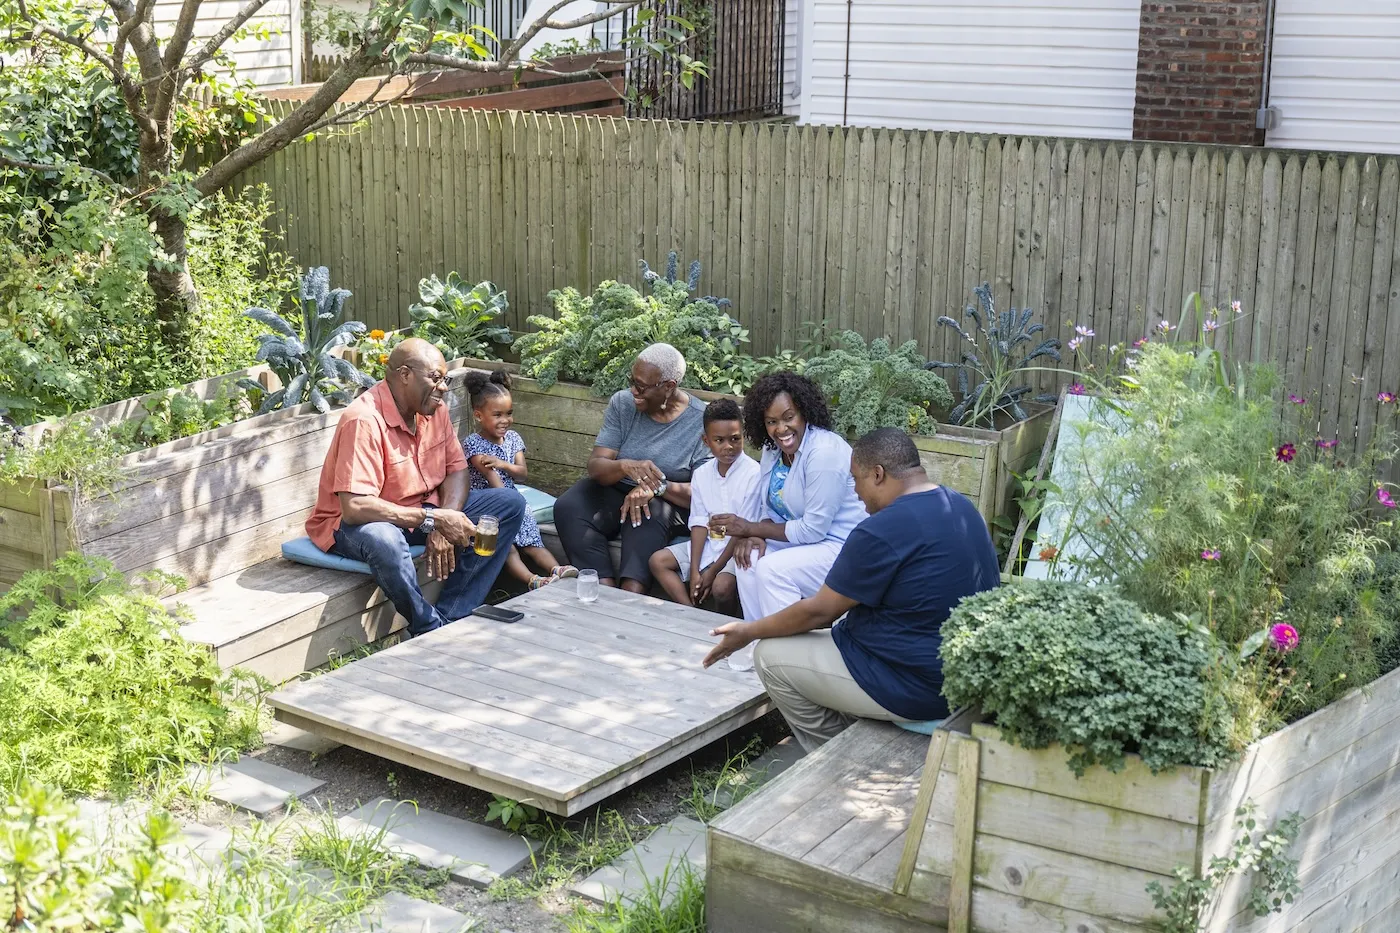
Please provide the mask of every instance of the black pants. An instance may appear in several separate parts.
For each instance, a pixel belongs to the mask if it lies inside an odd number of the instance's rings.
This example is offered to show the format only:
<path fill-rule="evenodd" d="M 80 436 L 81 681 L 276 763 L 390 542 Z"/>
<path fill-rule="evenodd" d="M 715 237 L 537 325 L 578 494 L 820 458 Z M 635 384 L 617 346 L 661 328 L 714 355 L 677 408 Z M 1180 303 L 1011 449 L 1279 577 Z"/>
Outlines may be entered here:
<path fill-rule="evenodd" d="M 621 519 L 620 511 L 626 496 L 634 487 L 625 485 L 603 486 L 585 477 L 558 498 L 554 506 L 554 522 L 569 562 L 578 568 L 595 570 L 600 578 L 631 579 L 648 586 L 653 582 L 649 567 L 650 556 L 687 531 L 688 511 L 658 498 L 650 502 L 651 517 L 635 527 Z M 614 571 L 608 541 L 621 536 L 621 566 Z"/>

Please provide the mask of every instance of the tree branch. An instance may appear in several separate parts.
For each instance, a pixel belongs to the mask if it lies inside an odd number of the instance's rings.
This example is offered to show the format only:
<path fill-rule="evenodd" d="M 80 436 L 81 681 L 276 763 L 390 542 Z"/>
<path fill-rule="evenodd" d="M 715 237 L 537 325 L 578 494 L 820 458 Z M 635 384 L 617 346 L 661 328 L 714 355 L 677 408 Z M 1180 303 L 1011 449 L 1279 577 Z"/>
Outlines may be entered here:
<path fill-rule="evenodd" d="M 171 37 L 167 40 L 166 49 L 162 59 L 165 70 L 170 71 L 176 69 L 187 51 L 196 23 L 198 12 L 203 0 L 184 0 Z"/>
<path fill-rule="evenodd" d="M 75 163 L 63 164 L 44 164 L 15 159 L 0 154 L 0 166 L 7 166 L 29 171 L 44 172 L 61 172 L 72 169 L 87 173 L 96 176 L 118 190 L 124 188 L 107 174 L 99 170 Z"/>
<path fill-rule="evenodd" d="M 66 34 L 59 30 L 40 22 L 30 13 L 26 0 L 16 0 L 20 15 L 35 31 L 79 50 L 104 66 L 118 83 L 122 82 L 125 76 L 123 72 L 117 65 L 114 59 L 86 40 Z"/>
<path fill-rule="evenodd" d="M 117 18 L 119 26 L 117 40 L 114 44 L 113 58 L 124 73 L 125 81 L 122 91 L 137 101 L 142 88 L 146 85 L 163 79 L 167 73 L 161 61 L 153 25 L 147 20 L 154 5 L 154 0 L 139 0 L 134 8 L 128 0 L 107 0 L 108 5 Z M 125 74 L 123 60 L 128 43 L 135 52 L 143 80 L 140 86 L 133 85 L 129 76 Z M 155 114 L 157 121 L 164 118 L 159 114 Z"/>
<path fill-rule="evenodd" d="M 534 21 L 523 27 L 518 34 L 500 55 L 499 60 L 508 62 L 516 58 L 521 48 L 538 34 L 545 27 L 545 21 L 567 5 L 572 0 L 559 0 Z"/>
<path fill-rule="evenodd" d="M 215 57 L 221 47 L 225 43 L 269 2 L 269 0 L 248 0 L 244 7 L 221 28 L 218 33 L 209 39 L 200 52 L 182 66 L 182 70 L 194 71 L 201 68 Z M 202 0 L 186 0 L 186 5 L 202 3 Z"/>

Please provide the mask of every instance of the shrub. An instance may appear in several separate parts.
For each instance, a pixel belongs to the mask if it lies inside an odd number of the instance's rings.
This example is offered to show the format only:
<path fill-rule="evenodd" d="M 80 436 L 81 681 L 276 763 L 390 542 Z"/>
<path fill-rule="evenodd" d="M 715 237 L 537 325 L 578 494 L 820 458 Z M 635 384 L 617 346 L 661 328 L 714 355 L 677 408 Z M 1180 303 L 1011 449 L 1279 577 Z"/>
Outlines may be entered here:
<path fill-rule="evenodd" d="M 208 431 L 240 420 L 252 413 L 245 389 L 224 383 L 212 399 L 202 399 L 189 390 L 169 389 L 141 403 L 143 414 L 111 427 L 109 431 L 118 444 L 129 450 L 159 445 L 177 439 Z"/>
<path fill-rule="evenodd" d="M 1034 339 L 1045 330 L 1042 322 L 1029 323 L 1034 312 L 1029 308 L 996 312 L 989 284 L 985 283 L 973 290 L 981 308 L 968 305 L 964 314 L 976 325 L 965 330 L 953 317 L 939 316 L 938 323 L 955 331 L 963 343 L 959 362 L 929 362 L 928 369 L 957 369 L 957 386 L 961 401 L 950 413 L 949 420 L 954 423 L 995 427 L 998 415 L 1009 414 L 1016 420 L 1024 420 L 1028 416 L 1021 404 L 1033 390 L 1030 384 L 1023 381 L 1032 368 L 1028 364 L 1044 356 L 1060 362 L 1059 339 L 1053 338 Z M 1034 396 L 1034 401 L 1053 403 L 1057 399 L 1052 393 Z"/>
<path fill-rule="evenodd" d="M 22 778 L 82 793 L 134 785 L 162 766 L 177 768 L 224 748 L 246 748 L 259 741 L 257 692 L 243 675 L 222 672 L 206 647 L 186 642 L 179 633 L 180 622 L 154 597 L 135 588 L 107 561 L 71 554 L 58 560 L 52 570 L 27 572 L 0 600 L 0 701 L 6 713 L 0 720 L 0 787 L 16 787 Z M 171 582 L 158 575 L 137 581 L 151 584 Z"/>
<path fill-rule="evenodd" d="M 564 378 L 590 385 L 597 395 L 607 395 L 626 387 L 636 355 L 651 343 L 668 342 L 687 358 L 684 386 L 702 388 L 724 387 L 725 370 L 741 345 L 748 340 L 748 332 L 710 301 L 690 301 L 686 284 L 655 280 L 652 294 L 644 296 L 632 287 L 613 281 L 602 282 L 588 298 L 571 287 L 550 292 L 558 317 L 531 316 L 528 322 L 538 330 L 520 337 L 516 342 L 523 374 L 537 378 L 545 388 Z"/>
<path fill-rule="evenodd" d="M 893 350 L 887 338 L 878 338 L 867 345 L 859 334 L 847 330 L 832 337 L 832 349 L 806 363 L 804 374 L 818 385 L 828 397 L 832 405 L 833 429 L 852 438 L 881 427 L 896 427 L 913 434 L 936 434 L 937 424 L 929 413 L 931 408 L 943 408 L 951 404 L 952 398 L 946 381 L 924 368 L 924 359 L 912 340 Z"/>
<path fill-rule="evenodd" d="M 992 716 L 1009 741 L 1032 749 L 1058 742 L 1069 751 L 1069 766 L 1080 776 L 1092 764 L 1120 770 L 1127 753 L 1137 753 L 1154 772 L 1177 765 L 1217 766 L 1229 759 L 1230 712 L 1207 675 L 1217 658 L 1207 635 L 1198 628 L 1148 613 L 1111 589 L 1064 582 L 1007 585 L 963 600 L 944 624 L 942 651 L 945 696 L 956 707 L 976 704 Z"/>
<path fill-rule="evenodd" d="M 414 335 L 430 341 L 440 349 L 447 360 L 466 358 L 492 360 L 499 359 L 494 345 L 509 345 L 513 339 L 508 327 L 496 322 L 508 309 L 506 293 L 498 290 L 491 282 L 485 281 L 466 289 L 456 272 L 451 272 L 444 283 L 434 275 L 419 281 L 420 302 L 410 306 Z"/>

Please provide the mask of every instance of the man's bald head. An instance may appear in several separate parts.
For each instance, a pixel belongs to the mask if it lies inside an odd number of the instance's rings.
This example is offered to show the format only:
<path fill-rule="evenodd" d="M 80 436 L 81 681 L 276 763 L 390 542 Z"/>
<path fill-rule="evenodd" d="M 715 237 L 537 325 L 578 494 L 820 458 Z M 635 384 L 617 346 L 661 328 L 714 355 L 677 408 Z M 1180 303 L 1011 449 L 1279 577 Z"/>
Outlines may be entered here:
<path fill-rule="evenodd" d="M 445 367 L 445 360 L 440 350 L 432 343 L 421 338 L 411 337 L 400 343 L 391 351 L 387 365 L 389 371 L 394 371 L 406 365 L 421 369 L 431 369 L 437 367 Z"/>

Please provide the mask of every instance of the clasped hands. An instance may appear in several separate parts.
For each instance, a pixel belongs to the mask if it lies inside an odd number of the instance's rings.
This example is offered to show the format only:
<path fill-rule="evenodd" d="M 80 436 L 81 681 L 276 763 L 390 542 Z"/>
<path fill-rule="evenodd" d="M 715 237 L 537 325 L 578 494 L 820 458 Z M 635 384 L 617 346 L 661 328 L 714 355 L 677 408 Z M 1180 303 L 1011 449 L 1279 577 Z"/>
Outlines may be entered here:
<path fill-rule="evenodd" d="M 651 519 L 650 502 L 655 496 L 655 491 L 665 480 L 664 475 L 654 462 L 647 460 L 618 460 L 625 477 L 637 485 L 627 495 L 620 509 L 621 520 L 635 527 L 639 526 L 644 518 Z"/>
<path fill-rule="evenodd" d="M 462 511 L 438 508 L 433 510 L 434 529 L 427 539 L 425 549 L 428 572 L 431 579 L 444 581 L 455 570 L 458 548 L 469 547 L 477 530 L 475 525 Z"/>

